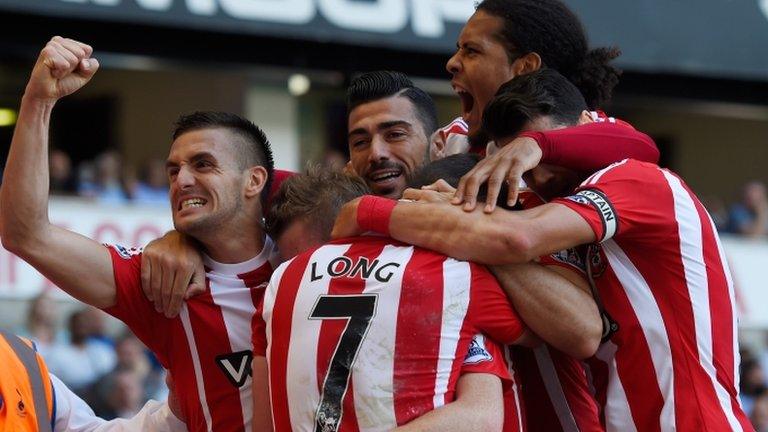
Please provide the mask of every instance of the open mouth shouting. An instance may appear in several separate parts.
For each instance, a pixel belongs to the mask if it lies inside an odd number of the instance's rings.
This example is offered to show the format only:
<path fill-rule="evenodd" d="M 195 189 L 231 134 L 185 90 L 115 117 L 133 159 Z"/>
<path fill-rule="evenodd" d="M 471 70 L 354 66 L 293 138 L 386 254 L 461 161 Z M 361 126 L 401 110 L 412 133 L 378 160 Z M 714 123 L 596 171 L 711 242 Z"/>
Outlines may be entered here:
<path fill-rule="evenodd" d="M 462 114 L 463 118 L 467 123 L 471 131 L 472 130 L 479 126 L 480 116 L 475 113 L 475 97 L 469 91 L 453 82 L 452 86 L 454 90 L 459 97 L 461 102 Z"/>

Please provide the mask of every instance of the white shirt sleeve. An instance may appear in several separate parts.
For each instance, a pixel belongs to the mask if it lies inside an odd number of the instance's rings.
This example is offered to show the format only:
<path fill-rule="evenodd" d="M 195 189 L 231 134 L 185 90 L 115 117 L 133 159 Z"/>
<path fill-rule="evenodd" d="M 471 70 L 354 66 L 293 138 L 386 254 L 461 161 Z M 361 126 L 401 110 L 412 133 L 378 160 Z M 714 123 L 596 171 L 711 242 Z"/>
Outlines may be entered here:
<path fill-rule="evenodd" d="M 97 417 L 91 408 L 56 377 L 50 374 L 55 395 L 55 414 L 54 432 L 137 432 L 144 431 L 167 432 L 183 432 L 187 430 L 186 425 L 173 415 L 167 403 L 149 400 L 136 415 L 129 419 L 116 419 L 109 421 Z"/>

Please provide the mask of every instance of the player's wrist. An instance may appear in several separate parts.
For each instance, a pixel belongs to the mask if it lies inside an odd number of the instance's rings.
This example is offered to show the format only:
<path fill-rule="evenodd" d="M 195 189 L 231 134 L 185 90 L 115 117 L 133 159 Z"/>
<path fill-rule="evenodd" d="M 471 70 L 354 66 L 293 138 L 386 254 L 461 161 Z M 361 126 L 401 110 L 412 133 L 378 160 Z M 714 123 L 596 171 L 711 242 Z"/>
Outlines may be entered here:
<path fill-rule="evenodd" d="M 357 222 L 363 233 L 368 231 L 389 235 L 389 223 L 393 212 L 397 202 L 393 200 L 381 197 L 371 195 L 367 195 L 362 197 L 359 203 L 357 213 Z"/>

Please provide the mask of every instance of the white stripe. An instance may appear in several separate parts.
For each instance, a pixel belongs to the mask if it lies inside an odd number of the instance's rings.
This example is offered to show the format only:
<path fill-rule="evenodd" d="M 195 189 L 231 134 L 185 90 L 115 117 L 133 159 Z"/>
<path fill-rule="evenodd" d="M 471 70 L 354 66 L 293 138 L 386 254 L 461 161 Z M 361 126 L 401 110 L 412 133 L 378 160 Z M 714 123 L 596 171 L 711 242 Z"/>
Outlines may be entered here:
<path fill-rule="evenodd" d="M 441 328 L 439 354 L 436 369 L 435 389 L 433 403 L 435 409 L 445 404 L 445 397 L 455 358 L 461 331 L 469 304 L 471 281 L 471 271 L 469 263 L 448 258 L 443 262 L 443 311 Z"/>
<path fill-rule="evenodd" d="M 185 301 L 180 313 L 180 316 L 191 354 L 198 392 L 199 397 L 208 432 L 212 432 L 212 423 L 210 411 L 207 402 L 201 366 L 199 358 L 199 354 L 196 345 L 187 306 Z"/>
<path fill-rule="evenodd" d="M 330 261 L 346 252 L 351 246 L 347 245 L 326 245 L 316 250 L 309 261 L 301 281 L 294 305 L 290 338 L 287 356 L 286 383 L 290 419 L 293 430 L 315 431 L 315 416 L 321 397 L 318 387 L 317 364 L 318 346 L 322 320 L 309 318 L 319 296 L 328 293 L 331 278 L 324 273 Z M 317 263 L 318 274 L 324 275 L 321 279 L 312 281 L 312 263 Z"/>
<path fill-rule="evenodd" d="M 402 247 L 387 245 L 377 258 L 380 264 L 391 263 L 399 263 L 400 267 L 396 269 L 388 266 L 388 271 L 394 270 L 393 275 L 388 282 L 381 282 L 372 277 L 367 280 L 364 292 L 378 294 L 377 310 L 361 346 L 354 364 L 353 375 L 354 400 L 357 420 L 360 430 L 373 431 L 394 429 L 398 426 L 394 405 L 394 359 L 400 298 L 405 265 L 410 261 L 414 247 Z"/>
<path fill-rule="evenodd" d="M 717 230 L 711 218 L 707 214 L 710 225 L 715 236 L 719 256 L 723 269 L 725 275 L 729 293 L 729 299 L 731 303 L 732 321 L 733 325 L 732 328 L 734 364 L 733 376 L 736 395 L 736 401 L 741 407 L 740 395 L 740 357 L 738 339 L 738 310 L 731 270 L 727 257 L 724 252 Z"/>
<path fill-rule="evenodd" d="M 625 291 L 645 337 L 645 342 L 649 348 L 660 392 L 664 400 L 660 420 L 662 432 L 675 429 L 674 375 L 670 344 L 661 312 L 647 282 L 622 249 L 618 246 L 613 239 L 603 243 L 605 254 L 615 274 Z"/>
<path fill-rule="evenodd" d="M 678 226 L 678 235 L 680 242 L 680 250 L 684 271 L 686 283 L 694 317 L 694 322 L 698 355 L 701 366 L 709 377 L 716 392 L 721 407 L 732 429 L 741 432 L 742 428 L 735 416 L 732 408 L 728 391 L 721 385 L 716 376 L 716 370 L 713 363 L 713 354 L 712 327 L 707 270 L 704 262 L 701 220 L 691 196 L 684 188 L 679 179 L 665 170 L 660 170 L 669 184 L 673 194 L 675 216 Z"/>
<path fill-rule="evenodd" d="M 523 421 L 523 416 L 521 410 L 521 400 L 520 389 L 517 381 L 512 358 L 510 352 L 510 348 L 506 346 L 502 346 L 503 351 L 507 361 L 509 373 L 512 379 L 512 384 L 511 391 L 513 391 L 515 408 L 517 415 L 517 428 L 518 432 L 524 432 Z M 506 410 L 508 407 L 504 406 Z"/>
<path fill-rule="evenodd" d="M 598 171 L 584 181 L 580 186 L 585 186 L 591 184 L 597 183 L 602 176 L 610 170 L 626 163 L 630 159 L 625 159 L 614 163 Z"/>
<path fill-rule="evenodd" d="M 543 344 L 533 350 L 541 378 L 543 382 L 549 398 L 556 413 L 560 424 L 564 432 L 579 432 L 578 424 L 576 422 L 565 394 L 555 367 L 551 358 L 547 344 Z"/>
<path fill-rule="evenodd" d="M 265 323 L 265 329 L 267 344 L 266 357 L 269 370 L 271 365 L 272 331 L 272 316 L 278 287 L 285 271 L 291 261 L 288 261 L 277 267 L 272 275 L 265 291 L 262 310 L 262 318 Z M 270 399 L 272 410 L 276 406 L 272 396 L 272 386 L 270 384 Z M 274 411 L 271 416 L 275 417 Z"/>
<path fill-rule="evenodd" d="M 232 352 L 239 352 L 253 349 L 252 342 L 252 328 L 251 323 L 255 310 L 250 290 L 243 281 L 235 276 L 225 277 L 212 273 L 209 277 L 209 284 L 214 304 L 218 305 L 221 309 L 223 319 Z M 238 389 L 245 431 L 251 427 L 253 412 L 252 378 L 248 376 L 244 384 Z"/>
<path fill-rule="evenodd" d="M 637 432 L 630 408 L 626 393 L 619 377 L 615 357 L 617 347 L 612 341 L 608 341 L 602 344 L 594 356 L 606 363 L 608 374 L 606 398 L 606 405 L 604 410 L 606 427 L 606 432 Z"/>

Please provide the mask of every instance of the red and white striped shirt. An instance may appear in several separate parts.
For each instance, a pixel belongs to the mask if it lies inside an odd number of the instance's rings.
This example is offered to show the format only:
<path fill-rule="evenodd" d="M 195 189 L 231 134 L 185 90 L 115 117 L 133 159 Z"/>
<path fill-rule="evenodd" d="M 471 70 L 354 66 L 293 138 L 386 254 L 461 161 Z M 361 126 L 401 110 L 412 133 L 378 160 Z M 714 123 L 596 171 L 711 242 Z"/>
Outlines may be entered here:
<path fill-rule="evenodd" d="M 454 260 L 438 253 L 403 244 L 389 238 L 368 236 L 335 241 L 300 255 L 276 269 L 264 296 L 263 320 L 254 319 L 254 354 L 266 355 L 269 366 L 271 400 L 275 431 L 312 431 L 316 430 L 363 431 L 390 430 L 453 400 L 456 383 L 472 337 L 480 332 L 504 343 L 512 343 L 522 335 L 523 326 L 495 279 L 484 267 L 472 263 Z"/>
<path fill-rule="evenodd" d="M 607 312 L 618 325 L 618 329 L 589 363 L 598 401 L 602 406 L 607 431 L 696 431 L 753 430 L 740 406 L 738 395 L 739 360 L 734 292 L 729 269 L 713 223 L 701 203 L 678 176 L 653 164 L 625 160 L 599 171 L 587 179 L 572 196 L 554 201 L 575 211 L 585 219 L 601 243 L 599 262 L 592 262 L 597 289 Z"/>
<path fill-rule="evenodd" d="M 236 264 L 222 264 L 205 259 L 207 291 L 185 301 L 179 316 L 169 319 L 156 311 L 141 289 L 140 274 L 140 253 L 117 246 L 110 247 L 117 290 L 117 304 L 105 311 L 123 321 L 158 358 L 162 365 L 172 373 L 175 393 L 179 398 L 189 431 L 223 432 L 250 431 L 252 416 L 252 389 L 250 376 L 252 355 L 251 334 L 252 318 L 263 296 L 264 288 L 279 260 L 274 243 L 267 236 L 262 252 L 247 262 Z"/>

